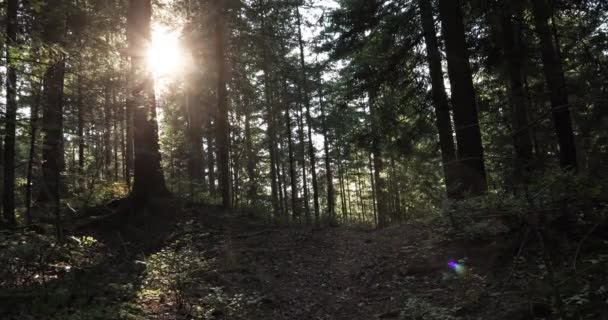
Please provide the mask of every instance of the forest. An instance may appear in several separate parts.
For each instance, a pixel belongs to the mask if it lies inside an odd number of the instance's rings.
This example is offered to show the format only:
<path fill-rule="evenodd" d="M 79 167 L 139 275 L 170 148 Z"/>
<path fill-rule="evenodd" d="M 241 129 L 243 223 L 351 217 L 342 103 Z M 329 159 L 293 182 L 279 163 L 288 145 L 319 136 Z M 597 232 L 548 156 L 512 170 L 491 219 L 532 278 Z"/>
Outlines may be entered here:
<path fill-rule="evenodd" d="M 608 3 L 604 0 L 0 0 L 0 320 L 344 319 L 523 319 L 608 319 Z"/>

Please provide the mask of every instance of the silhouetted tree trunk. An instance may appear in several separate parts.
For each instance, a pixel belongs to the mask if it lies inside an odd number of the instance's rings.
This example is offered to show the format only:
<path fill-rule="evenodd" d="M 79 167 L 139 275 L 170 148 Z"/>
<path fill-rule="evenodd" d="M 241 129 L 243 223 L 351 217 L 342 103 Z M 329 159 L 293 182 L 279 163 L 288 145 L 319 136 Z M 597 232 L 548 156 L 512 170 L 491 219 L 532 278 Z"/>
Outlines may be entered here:
<path fill-rule="evenodd" d="M 43 137 L 42 150 L 42 163 L 43 185 L 37 199 L 37 203 L 40 207 L 42 213 L 46 213 L 49 218 L 52 212 L 54 216 L 55 231 L 58 239 L 62 237 L 60 223 L 60 203 L 61 173 L 64 169 L 63 138 L 63 107 L 65 64 L 65 55 L 61 52 L 51 52 L 50 57 L 43 80 L 44 86 L 42 102 L 42 133 Z M 65 26 L 65 18 L 63 10 L 63 2 L 59 0 L 48 0 L 44 8 L 45 12 L 54 18 L 45 20 L 43 35 L 43 40 L 48 44 L 62 45 L 64 40 Z"/>
<path fill-rule="evenodd" d="M 12 49 L 16 47 L 18 25 L 17 20 L 18 0 L 8 0 L 6 11 L 7 15 L 6 28 L 6 70 L 7 74 L 6 89 L 6 104 L 4 154 L 4 181 L 3 204 L 3 213 L 7 223 L 12 226 L 16 225 L 15 210 L 15 146 L 16 124 L 17 102 L 17 77 L 15 65 L 13 60 Z"/>
<path fill-rule="evenodd" d="M 335 201 L 333 179 L 333 175 L 331 163 L 330 148 L 330 139 L 329 134 L 327 128 L 327 121 L 325 111 L 325 104 L 323 95 L 323 91 L 322 84 L 320 76 L 319 79 L 321 86 L 319 90 L 320 95 L 319 96 L 320 105 L 322 121 L 322 128 L 324 140 L 325 165 L 326 169 L 327 191 L 328 220 L 330 225 L 334 225 L 336 223 L 335 218 Z"/>
<path fill-rule="evenodd" d="M 220 188 L 222 199 L 222 205 L 224 209 L 231 209 L 232 204 L 231 197 L 231 185 L 229 148 L 230 138 L 228 118 L 227 90 L 226 86 L 227 76 L 225 57 L 225 14 L 226 16 L 224 0 L 217 0 L 215 34 L 216 64 L 218 72 L 217 77 L 217 109 L 216 126 L 219 176 Z"/>
<path fill-rule="evenodd" d="M 214 126 L 213 119 L 215 118 L 214 113 L 212 107 L 208 107 L 208 115 L 206 128 L 207 148 L 207 156 L 208 176 L 209 190 L 212 195 L 216 193 L 215 157 L 215 153 Z"/>
<path fill-rule="evenodd" d="M 548 22 L 552 15 L 551 10 L 546 0 L 532 0 L 534 17 L 536 30 L 540 40 L 541 54 L 545 78 L 550 95 L 551 105 L 555 130 L 559 141 L 560 162 L 561 166 L 566 169 L 576 169 L 577 165 L 576 151 L 569 107 L 568 96 L 562 63 L 558 53 L 557 44 L 553 42 L 551 31 L 549 27 Z"/>
<path fill-rule="evenodd" d="M 85 123 L 84 116 L 85 110 L 83 100 L 83 90 L 82 77 L 79 76 L 78 81 L 77 96 L 76 100 L 77 110 L 77 125 L 78 147 L 78 167 L 79 175 L 84 176 L 84 164 L 85 166 L 84 157 L 85 142 L 84 139 L 84 129 Z M 83 181 L 81 176 L 81 188 Z"/>
<path fill-rule="evenodd" d="M 266 20 L 265 13 L 262 13 L 261 19 L 261 32 L 264 33 L 262 45 L 264 82 L 264 92 L 266 107 L 267 135 L 268 149 L 270 160 L 271 199 L 273 210 L 273 214 L 276 219 L 280 216 L 280 209 L 279 196 L 276 165 L 276 154 L 274 109 L 272 95 L 270 89 L 271 84 L 270 73 L 270 60 L 268 44 L 266 37 L 269 31 L 266 25 Z"/>
<path fill-rule="evenodd" d="M 449 0 L 439 0 L 440 16 L 445 43 L 448 66 L 448 73 L 450 81 L 454 119 L 456 130 L 457 149 L 459 180 L 461 187 L 458 194 L 463 195 L 469 193 L 473 195 L 479 195 L 487 192 L 487 185 L 483 151 L 475 93 L 466 42 L 462 12 L 459 1 Z"/>
<path fill-rule="evenodd" d="M 202 139 L 203 141 L 202 120 L 202 111 L 198 99 L 196 99 L 197 95 L 194 93 L 192 88 L 187 88 L 188 92 L 186 94 L 185 101 L 188 119 L 188 136 L 190 151 L 189 149 L 188 165 L 189 173 L 191 180 L 197 184 L 203 184 L 203 157 L 204 159 Z"/>
<path fill-rule="evenodd" d="M 376 198 L 377 215 L 378 223 L 377 227 L 382 228 L 386 227 L 388 223 L 387 218 L 387 208 L 386 183 L 384 178 L 382 175 L 384 168 L 381 149 L 381 139 L 379 131 L 382 125 L 380 115 L 376 105 L 377 94 L 373 88 L 369 93 L 369 106 L 370 110 L 372 142 L 371 143 L 371 152 L 373 156 L 374 187 Z"/>
<path fill-rule="evenodd" d="M 312 222 L 310 208 L 309 193 L 307 183 L 306 163 L 305 156 L 305 151 L 306 145 L 305 140 L 303 120 L 303 113 L 302 106 L 303 105 L 299 104 L 298 121 L 298 133 L 300 145 L 300 159 L 302 171 L 303 194 L 303 198 L 305 214 L 305 222 L 307 226 L 311 226 Z"/>
<path fill-rule="evenodd" d="M 134 116 L 134 183 L 132 195 L 136 201 L 141 202 L 168 195 L 160 162 L 161 158 L 159 149 L 158 128 L 156 116 L 156 107 L 154 89 L 154 81 L 151 74 L 146 65 L 145 56 L 148 44 L 151 39 L 150 24 L 152 10 L 150 0 L 130 0 L 127 23 L 128 27 L 128 37 L 131 62 L 132 86 L 130 94 L 135 105 Z"/>
<path fill-rule="evenodd" d="M 285 101 L 285 119 L 287 135 L 289 166 L 290 183 L 291 193 L 292 215 L 294 220 L 299 219 L 301 215 L 299 203 L 298 198 L 298 183 L 296 169 L 295 159 L 293 147 L 292 134 L 292 129 L 290 113 L 290 101 Z M 287 84 L 285 79 L 284 82 L 284 94 L 287 95 Z"/>
<path fill-rule="evenodd" d="M 505 70 L 508 77 L 509 101 L 511 106 L 512 118 L 512 125 L 514 145 L 516 153 L 518 169 L 522 175 L 527 175 L 527 171 L 531 169 L 533 158 L 533 148 L 531 128 L 529 127 L 528 118 L 527 94 L 524 86 L 525 80 L 524 62 L 525 58 L 524 54 L 523 33 L 523 7 L 522 0 L 503 0 L 500 7 L 501 11 L 502 41 L 505 59 Z"/>
<path fill-rule="evenodd" d="M 437 39 L 432 5 L 430 0 L 418 0 L 426 47 L 427 59 L 432 88 L 432 98 L 435 109 L 436 125 L 439 134 L 439 138 L 446 189 L 448 197 L 452 198 L 456 196 L 456 176 L 455 178 L 456 153 L 453 136 L 453 130 L 450 116 L 449 103 L 445 88 L 441 60 L 441 56 Z"/>
<path fill-rule="evenodd" d="M 245 108 L 245 144 L 247 155 L 247 165 L 248 187 L 247 194 L 248 192 L 248 199 L 253 207 L 257 204 L 257 185 L 255 168 L 256 164 L 256 158 L 253 146 L 251 127 L 251 108 L 248 102 Z"/>
<path fill-rule="evenodd" d="M 25 192 L 25 204 L 26 208 L 25 211 L 26 225 L 31 225 L 33 221 L 31 213 L 32 195 L 33 166 L 36 153 L 35 146 L 36 148 L 36 141 L 39 122 L 39 111 L 42 95 L 42 89 L 39 85 L 37 89 L 34 93 L 35 95 L 35 100 L 30 109 L 30 130 L 29 153 L 27 166 Z"/>
<path fill-rule="evenodd" d="M 301 17 L 299 12 L 299 8 L 296 8 L 298 29 L 298 37 L 300 61 L 302 76 L 301 84 L 303 95 L 302 99 L 306 109 L 306 119 L 308 131 L 308 147 L 309 159 L 311 167 L 311 171 L 313 192 L 314 217 L 315 226 L 320 226 L 320 210 L 318 192 L 318 185 L 316 171 L 316 159 L 314 146 L 312 138 L 312 119 L 310 111 L 310 102 L 307 81 L 308 83 L 304 53 L 304 47 L 301 28 Z"/>
<path fill-rule="evenodd" d="M 134 163 L 133 142 L 134 144 L 133 135 L 133 117 L 134 101 L 128 96 L 125 103 L 125 133 L 126 137 L 125 156 L 125 181 L 130 190 L 131 189 L 132 183 L 132 175 Z"/>
<path fill-rule="evenodd" d="M 111 122 L 112 121 L 110 91 L 111 83 L 111 79 L 106 79 L 104 89 L 103 121 L 103 145 L 104 155 L 103 168 L 104 166 L 103 178 L 108 181 L 110 181 L 112 176 L 111 172 L 112 156 L 112 150 L 111 137 L 112 133 Z"/>
<path fill-rule="evenodd" d="M 379 226 L 378 211 L 377 204 L 375 176 L 372 159 L 372 152 L 368 153 L 368 167 L 370 176 L 371 194 L 371 203 L 374 221 L 374 225 Z"/>

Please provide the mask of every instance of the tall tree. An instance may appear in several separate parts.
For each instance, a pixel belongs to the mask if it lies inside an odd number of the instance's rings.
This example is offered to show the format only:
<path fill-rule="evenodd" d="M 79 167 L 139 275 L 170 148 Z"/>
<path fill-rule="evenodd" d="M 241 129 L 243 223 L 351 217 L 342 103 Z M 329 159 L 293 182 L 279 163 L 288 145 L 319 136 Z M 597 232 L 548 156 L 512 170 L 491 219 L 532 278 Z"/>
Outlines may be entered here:
<path fill-rule="evenodd" d="M 230 209 L 232 204 L 231 197 L 231 185 L 230 168 L 229 149 L 230 137 L 228 119 L 228 107 L 226 82 L 227 74 L 225 58 L 225 18 L 226 12 L 224 0 L 217 0 L 216 7 L 215 41 L 217 76 L 217 108 L 216 127 L 219 173 L 220 187 L 222 198 L 222 206 L 226 209 Z"/>
<path fill-rule="evenodd" d="M 6 105 L 4 153 L 4 183 L 3 202 L 4 216 L 9 225 L 16 225 L 15 212 L 15 146 L 16 124 L 17 102 L 17 78 L 15 62 L 13 59 L 13 51 L 16 47 L 17 41 L 17 29 L 18 31 L 17 13 L 19 4 L 17 0 L 7 0 L 6 46 L 7 77 L 6 86 Z"/>
<path fill-rule="evenodd" d="M 305 106 L 307 127 L 308 129 L 308 147 L 309 159 L 311 167 L 311 171 L 313 192 L 314 220 L 316 226 L 320 226 L 320 215 L 319 196 L 316 169 L 316 158 L 312 135 L 312 118 L 310 110 L 311 108 L 308 87 L 307 69 L 304 54 L 304 43 L 302 35 L 302 26 L 301 15 L 298 6 L 296 9 L 297 18 L 298 36 L 299 51 L 302 81 L 301 82 L 302 92 L 303 96 L 301 97 Z"/>
<path fill-rule="evenodd" d="M 333 175 L 330 151 L 330 139 L 328 131 L 328 125 L 326 117 L 324 96 L 323 95 L 323 83 L 321 77 L 319 77 L 319 82 L 320 86 L 319 91 L 319 102 L 321 111 L 322 123 L 322 131 L 324 139 L 325 166 L 326 172 L 327 194 L 327 209 L 329 224 L 332 225 L 336 224 L 335 217 L 335 201 L 333 179 Z"/>
<path fill-rule="evenodd" d="M 558 43 L 555 43 L 549 25 L 549 21 L 552 16 L 552 10 L 546 0 L 532 0 L 534 18 L 536 30 L 540 41 L 541 54 L 545 79 L 550 95 L 551 106 L 555 131 L 558 138 L 560 157 L 560 163 L 563 168 L 567 168 L 576 169 L 577 165 L 576 151 L 566 85 L 562 63 L 558 53 Z"/>
<path fill-rule="evenodd" d="M 502 43 L 505 58 L 505 71 L 507 74 L 508 80 L 509 102 L 511 106 L 512 120 L 513 138 L 519 170 L 520 174 L 526 175 L 531 168 L 533 157 L 533 146 L 531 129 L 528 122 L 529 114 L 528 116 L 527 94 L 525 86 L 525 78 L 524 63 L 525 59 L 523 37 L 523 5 L 522 0 L 503 0 L 500 7 L 501 11 Z"/>
<path fill-rule="evenodd" d="M 130 0 L 127 19 L 128 31 L 129 52 L 131 60 L 131 84 L 130 95 L 135 107 L 133 116 L 134 132 L 134 184 L 132 192 L 133 198 L 140 203 L 154 198 L 168 195 L 163 174 L 160 163 L 161 159 L 159 148 L 158 129 L 154 88 L 154 81 L 145 60 L 146 54 L 151 38 L 150 24 L 152 12 L 151 0 Z"/>
<path fill-rule="evenodd" d="M 431 81 L 431 85 L 432 97 L 435 111 L 436 125 L 439 135 L 439 141 L 441 152 L 445 183 L 448 197 L 455 197 L 456 179 L 455 175 L 456 153 L 454 144 L 452 123 L 450 117 L 449 103 L 445 88 L 441 59 L 435 27 L 435 23 L 432 5 L 430 0 L 418 0 L 420 14 L 426 47 L 427 59 Z"/>
<path fill-rule="evenodd" d="M 459 189 L 460 196 L 465 194 L 480 195 L 487 191 L 486 175 L 483 149 L 479 124 L 476 98 L 474 89 L 467 45 L 465 37 L 465 30 L 460 1 L 450 0 L 439 0 L 439 10 L 446 50 L 449 77 L 451 86 L 451 95 L 456 132 L 459 181 L 461 185 Z"/>
<path fill-rule="evenodd" d="M 42 147 L 42 161 L 43 185 L 37 199 L 38 205 L 48 214 L 54 212 L 57 237 L 61 237 L 59 221 L 60 205 L 61 172 L 65 169 L 64 161 L 63 134 L 63 103 L 64 97 L 65 55 L 63 51 L 57 48 L 64 44 L 64 37 L 66 32 L 64 2 L 57 0 L 46 0 L 45 5 L 44 16 L 42 20 L 43 26 L 42 38 L 46 47 L 49 61 L 45 71 L 43 83 L 44 83 L 42 103 L 42 128 L 41 132 L 43 136 Z"/>

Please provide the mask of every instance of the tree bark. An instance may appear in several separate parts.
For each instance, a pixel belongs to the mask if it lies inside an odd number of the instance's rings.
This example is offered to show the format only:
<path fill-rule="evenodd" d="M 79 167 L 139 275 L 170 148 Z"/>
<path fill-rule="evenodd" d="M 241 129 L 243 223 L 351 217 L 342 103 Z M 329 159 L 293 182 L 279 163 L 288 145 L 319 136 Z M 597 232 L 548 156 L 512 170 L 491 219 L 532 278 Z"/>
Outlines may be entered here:
<path fill-rule="evenodd" d="M 302 106 L 300 103 L 299 107 L 298 118 L 298 133 L 300 145 L 300 159 L 302 171 L 302 178 L 303 198 L 305 214 L 305 222 L 307 226 L 311 226 L 312 222 L 310 209 L 309 192 L 307 184 L 306 161 L 305 156 L 306 152 L 305 151 L 306 145 L 304 132 L 303 117 L 303 113 Z"/>
<path fill-rule="evenodd" d="M 381 119 L 376 104 L 376 94 L 375 89 L 371 89 L 369 95 L 370 120 L 372 138 L 371 153 L 373 157 L 374 187 L 376 196 L 377 216 L 377 224 L 378 228 L 383 228 L 387 226 L 388 220 L 386 189 L 386 184 L 385 179 L 382 175 L 384 168 L 381 149 L 381 139 L 379 129 L 381 126 Z"/>
<path fill-rule="evenodd" d="M 266 107 L 267 137 L 268 149 L 270 160 L 271 199 L 273 211 L 273 215 L 276 220 L 280 215 L 280 209 L 279 196 L 276 165 L 276 154 L 274 108 L 271 90 L 270 65 L 270 59 L 268 45 L 266 37 L 269 32 L 266 23 L 265 11 L 261 17 L 261 26 L 263 35 L 262 50 L 263 58 L 264 88 L 264 92 Z"/>
<path fill-rule="evenodd" d="M 462 196 L 466 194 L 477 195 L 485 194 L 487 187 L 484 157 L 475 93 L 465 36 L 465 32 L 462 11 L 459 1 L 451 0 L 439 0 L 440 15 L 445 43 L 448 66 L 448 74 L 450 79 L 454 119 L 456 130 L 457 149 L 459 180 L 461 186 L 457 195 Z"/>
<path fill-rule="evenodd" d="M 3 204 L 3 213 L 8 225 L 12 226 L 16 225 L 15 210 L 15 146 L 16 124 L 17 102 L 17 74 L 11 51 L 17 45 L 17 35 L 18 25 L 17 20 L 18 0 L 8 0 L 6 12 L 7 16 L 6 31 L 6 70 L 7 74 L 6 89 L 6 105 L 4 147 L 4 181 Z"/>
<path fill-rule="evenodd" d="M 295 220 L 300 218 L 301 214 L 298 197 L 298 181 L 297 177 L 295 160 L 293 147 L 292 136 L 292 130 L 290 112 L 290 105 L 289 101 L 285 101 L 285 119 L 288 143 L 289 170 L 290 180 L 291 196 L 292 214 L 292 218 Z M 284 82 L 284 94 L 287 95 L 287 84 L 285 79 Z"/>
<path fill-rule="evenodd" d="M 560 158 L 560 163 L 563 169 L 576 169 L 577 165 L 577 160 L 572 123 L 569 107 L 568 96 L 562 63 L 558 54 L 557 43 L 554 43 L 548 21 L 551 17 L 551 9 L 546 0 L 532 0 L 534 17 L 536 30 L 540 40 L 541 54 L 543 65 L 543 70 L 548 89 L 550 93 L 551 106 L 555 131 L 558 138 Z"/>
<path fill-rule="evenodd" d="M 151 39 L 150 24 L 152 10 L 150 0 L 130 0 L 127 23 L 128 27 L 128 39 L 131 62 L 132 86 L 130 94 L 135 105 L 134 116 L 134 183 L 132 195 L 136 202 L 144 203 L 157 197 L 167 196 L 169 192 L 166 188 L 164 176 L 160 164 L 161 158 L 159 149 L 158 126 L 156 116 L 156 107 L 154 89 L 154 81 L 151 73 L 146 66 L 145 57 L 147 46 Z"/>
<path fill-rule="evenodd" d="M 306 119 L 308 131 L 308 147 L 309 159 L 311 167 L 311 171 L 313 192 L 314 218 L 315 226 L 320 227 L 320 210 L 318 192 L 318 185 L 316 171 L 316 159 L 314 146 L 312 138 L 312 119 L 310 109 L 310 103 L 307 82 L 307 77 L 306 66 L 304 56 L 304 47 L 301 28 L 301 18 L 299 8 L 296 8 L 298 28 L 298 37 L 300 62 L 302 75 L 301 83 L 303 95 L 302 99 L 304 103 L 306 111 Z"/>
<path fill-rule="evenodd" d="M 231 196 L 231 187 L 230 164 L 229 148 L 230 138 L 228 118 L 228 107 L 226 81 L 227 81 L 227 69 L 225 59 L 225 13 L 224 0 L 217 0 L 215 34 L 216 64 L 218 69 L 217 80 L 217 109 L 216 126 L 219 175 L 221 196 L 222 196 L 222 205 L 224 209 L 231 209 L 232 205 Z"/>
<path fill-rule="evenodd" d="M 319 90 L 319 97 L 322 121 L 322 128 L 324 139 L 325 167 L 326 167 L 327 193 L 328 219 L 330 225 L 335 225 L 336 221 L 335 216 L 335 201 L 333 179 L 333 175 L 331 163 L 330 148 L 330 139 L 327 127 L 327 122 L 325 110 L 325 104 L 323 95 L 323 91 L 322 84 L 320 76 L 319 79 L 321 87 Z"/>
<path fill-rule="evenodd" d="M 524 62 L 525 58 L 524 54 L 523 31 L 523 7 L 522 0 L 513 0 L 509 1 L 503 0 L 501 3 L 501 9 L 502 41 L 505 60 L 505 69 L 508 79 L 508 84 L 509 102 L 511 106 L 513 138 L 517 161 L 517 168 L 522 176 L 527 176 L 531 168 L 533 159 L 533 150 L 532 133 L 528 122 L 529 116 L 526 96 L 524 66 Z"/>
<path fill-rule="evenodd" d="M 456 164 L 456 152 L 454 143 L 452 123 L 450 117 L 449 103 L 445 88 L 443 74 L 441 58 L 435 27 L 435 23 L 432 5 L 430 0 L 418 0 L 422 24 L 426 46 L 427 60 L 431 82 L 432 99 L 435 109 L 436 126 L 439 134 L 439 139 L 447 196 L 451 198 L 457 197 L 456 190 L 457 187 L 455 166 Z"/>

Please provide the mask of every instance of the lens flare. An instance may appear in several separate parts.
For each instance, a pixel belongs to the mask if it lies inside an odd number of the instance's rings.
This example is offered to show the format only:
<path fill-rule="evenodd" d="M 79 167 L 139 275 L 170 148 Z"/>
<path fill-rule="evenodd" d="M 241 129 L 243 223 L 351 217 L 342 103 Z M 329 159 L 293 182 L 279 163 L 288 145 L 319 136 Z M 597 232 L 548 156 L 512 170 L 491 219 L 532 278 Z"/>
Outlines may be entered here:
<path fill-rule="evenodd" d="M 457 263 L 457 262 L 452 260 L 448 262 L 448 266 L 452 269 L 459 275 L 464 275 L 466 271 L 466 267 L 462 264 Z"/>

